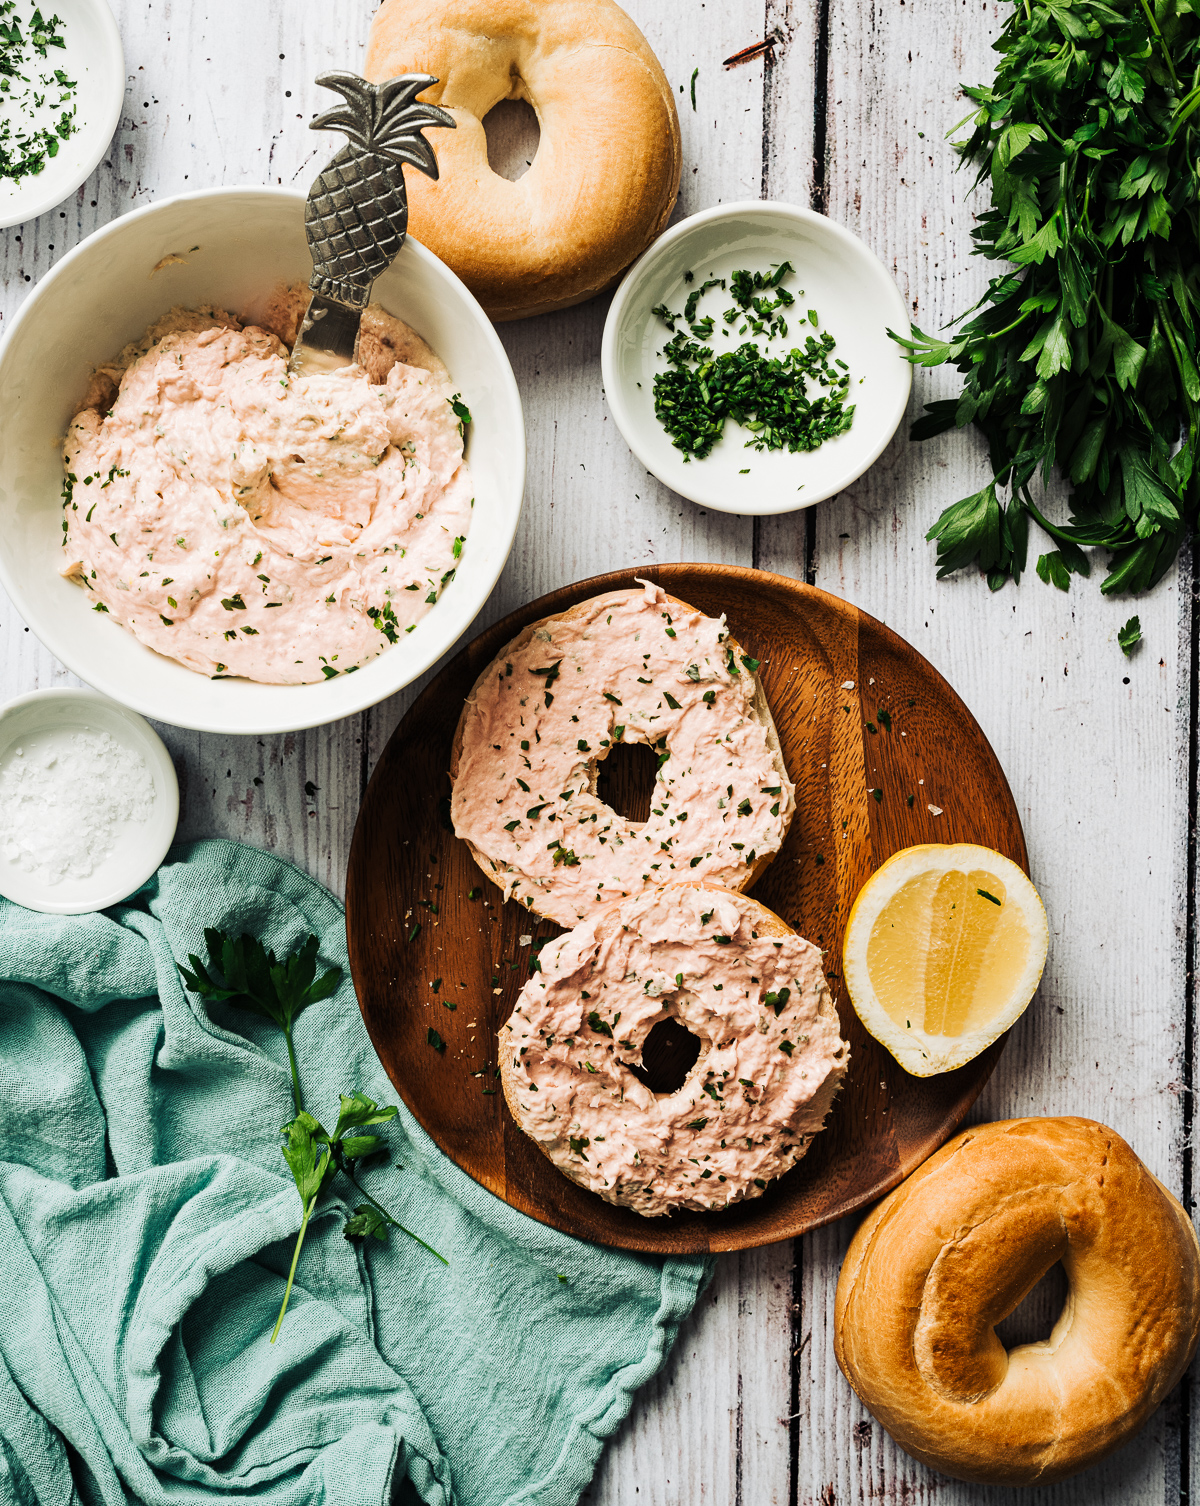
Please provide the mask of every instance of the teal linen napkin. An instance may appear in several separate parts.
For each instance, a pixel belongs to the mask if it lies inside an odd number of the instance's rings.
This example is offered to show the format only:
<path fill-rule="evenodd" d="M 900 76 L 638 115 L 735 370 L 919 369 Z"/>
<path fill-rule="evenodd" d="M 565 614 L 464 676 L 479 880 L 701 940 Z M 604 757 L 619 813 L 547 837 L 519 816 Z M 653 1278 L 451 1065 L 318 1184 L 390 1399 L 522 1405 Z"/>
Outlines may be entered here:
<path fill-rule="evenodd" d="M 222 1005 L 205 1006 L 182 987 L 175 963 L 203 949 L 203 926 L 250 931 L 281 954 L 316 932 L 323 964 L 345 969 L 338 993 L 303 1013 L 294 1032 L 306 1107 L 330 1125 L 342 1091 L 360 1089 L 383 1103 L 399 1100 L 371 1048 L 350 985 L 342 908 L 322 887 L 277 857 L 228 841 L 182 844 L 132 902 L 81 918 L 37 915 L 0 899 L 0 1025 L 0 1502 L 3 1506 L 192 1503 L 223 1497 L 273 1506 L 371 1506 L 397 1500 L 440 1506 L 570 1506 L 590 1479 L 603 1444 L 627 1414 L 635 1390 L 658 1369 L 711 1271 L 711 1261 L 645 1259 L 581 1243 L 514 1212 L 446 1159 L 406 1110 L 385 1130 L 394 1157 L 363 1184 L 402 1221 L 450 1259 L 448 1268 L 402 1235 L 356 1247 L 341 1234 L 347 1207 L 331 1196 L 311 1222 L 279 1342 L 269 1345 L 300 1217 L 300 1201 L 279 1152 L 278 1127 L 293 1115 L 285 1047 L 276 1027 Z"/>

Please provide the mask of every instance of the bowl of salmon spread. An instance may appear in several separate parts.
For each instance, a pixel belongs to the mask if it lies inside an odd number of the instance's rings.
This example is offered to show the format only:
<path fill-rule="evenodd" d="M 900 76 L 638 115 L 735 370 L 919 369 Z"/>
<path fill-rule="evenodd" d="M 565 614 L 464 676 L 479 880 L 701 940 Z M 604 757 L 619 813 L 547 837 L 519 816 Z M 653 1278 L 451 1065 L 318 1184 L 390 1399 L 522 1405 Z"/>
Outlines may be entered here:
<path fill-rule="evenodd" d="M 354 366 L 303 377 L 287 370 L 311 271 L 299 191 L 236 187 L 180 196 L 125 216 L 66 255 L 24 304 L 0 348 L 0 393 L 7 419 L 0 436 L 0 578 L 32 632 L 74 673 L 100 691 L 144 714 L 187 728 L 258 735 L 323 724 L 377 703 L 417 678 L 457 641 L 483 606 L 510 552 L 524 490 L 525 442 L 519 393 L 504 350 L 483 311 L 452 271 L 412 238 L 372 290 Z"/>

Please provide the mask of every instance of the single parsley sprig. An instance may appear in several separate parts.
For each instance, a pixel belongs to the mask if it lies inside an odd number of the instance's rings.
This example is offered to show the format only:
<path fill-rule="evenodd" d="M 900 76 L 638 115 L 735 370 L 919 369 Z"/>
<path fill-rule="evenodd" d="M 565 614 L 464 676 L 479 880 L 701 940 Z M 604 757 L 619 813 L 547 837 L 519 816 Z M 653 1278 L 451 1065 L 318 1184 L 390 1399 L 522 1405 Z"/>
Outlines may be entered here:
<path fill-rule="evenodd" d="M 1024 571 L 1031 519 L 1057 546 L 1038 559 L 1038 576 L 1066 591 L 1072 574 L 1089 575 L 1088 546 L 1110 551 L 1103 593 L 1143 592 L 1161 580 L 1200 513 L 1200 487 L 1192 466 L 1200 436 L 1200 178 L 1200 16 L 1183 0 L 1019 0 L 995 45 L 1001 59 L 992 86 L 964 90 L 974 104 L 971 135 L 955 147 L 991 186 L 991 203 L 972 232 L 976 253 L 1011 266 L 997 277 L 958 333 L 942 341 L 913 328 L 910 339 L 893 335 L 915 365 L 953 364 L 967 379 L 958 399 L 931 402 L 911 431 L 915 440 L 974 423 L 988 440 L 993 477 L 983 489 L 947 508 L 926 535 L 938 543 L 938 578 L 975 563 L 995 589 Z M 1056 470 L 1072 484 L 1069 521 L 1053 523 L 1034 500 L 1032 483 Z"/>
<path fill-rule="evenodd" d="M 395 1227 L 447 1265 L 446 1259 L 409 1229 L 401 1224 L 359 1184 L 353 1173 L 353 1163 L 386 1151 L 386 1143 L 378 1135 L 349 1133 L 394 1119 L 398 1111 L 395 1106 L 381 1106 L 357 1090 L 350 1095 L 341 1095 L 339 1116 L 332 1136 L 311 1114 L 303 1110 L 281 1130 L 288 1137 L 281 1151 L 294 1177 L 303 1211 L 281 1308 L 270 1340 L 274 1344 L 288 1306 L 296 1270 L 310 1218 L 323 1191 L 336 1173 L 343 1173 L 366 1201 L 344 1225 L 344 1235 L 348 1240 L 373 1236 L 386 1240 L 386 1226 Z"/>
<path fill-rule="evenodd" d="M 313 934 L 282 963 L 255 938 L 245 933 L 237 938 L 214 928 L 206 928 L 204 934 L 209 957 L 208 970 L 195 954 L 189 954 L 190 970 L 178 965 L 187 987 L 204 999 L 222 1001 L 275 1022 L 283 1032 L 289 1059 L 295 1108 L 298 1115 L 304 1110 L 292 1034 L 294 1022 L 306 1006 L 330 996 L 337 988 L 342 977 L 341 968 L 331 968 L 316 980 L 318 938 Z"/>
<path fill-rule="evenodd" d="M 280 1312 L 270 1340 L 274 1344 L 289 1302 L 297 1266 L 312 1213 L 333 1176 L 341 1172 L 365 1201 L 345 1223 L 344 1236 L 352 1240 L 373 1236 L 385 1241 L 389 1225 L 406 1235 L 447 1265 L 445 1258 L 397 1220 L 356 1180 L 354 1164 L 387 1151 L 386 1142 L 378 1135 L 349 1133 L 393 1120 L 399 1111 L 395 1106 L 381 1106 L 360 1091 L 340 1096 L 340 1111 L 332 1136 L 304 1107 L 292 1034 L 295 1020 L 308 1005 L 333 995 L 342 977 L 341 968 L 332 968 L 316 978 L 318 938 L 310 934 L 301 947 L 281 962 L 255 938 L 246 933 L 236 938 L 213 927 L 204 931 L 209 960 L 207 968 L 194 953 L 188 956 L 192 968 L 178 967 L 188 988 L 205 1000 L 225 1002 L 273 1021 L 283 1033 L 288 1051 L 296 1116 L 281 1128 L 287 1139 L 281 1148 L 301 1199 L 302 1215 Z"/>

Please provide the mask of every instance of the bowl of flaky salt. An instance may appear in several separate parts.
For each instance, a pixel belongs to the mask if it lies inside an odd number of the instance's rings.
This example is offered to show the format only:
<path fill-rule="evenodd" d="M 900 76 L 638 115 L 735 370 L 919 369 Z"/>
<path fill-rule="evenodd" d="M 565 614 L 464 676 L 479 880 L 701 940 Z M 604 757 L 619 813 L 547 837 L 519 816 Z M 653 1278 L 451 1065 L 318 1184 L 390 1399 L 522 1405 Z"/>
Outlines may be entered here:
<path fill-rule="evenodd" d="M 154 873 L 168 851 L 177 826 L 179 802 L 176 773 L 166 748 L 144 718 L 89 690 L 63 687 L 31 692 L 0 707 L 0 894 L 29 909 L 56 914 L 77 914 L 103 909 L 130 896 Z"/>
<path fill-rule="evenodd" d="M 182 195 L 124 215 L 65 255 L 20 308 L 0 348 L 0 579 L 29 628 L 80 680 L 145 716 L 195 730 L 261 735 L 318 726 L 359 712 L 410 684 L 454 645 L 487 600 L 512 547 L 525 481 L 525 439 L 520 397 L 504 348 L 478 302 L 446 265 L 411 237 L 375 283 L 353 366 L 311 376 L 288 369 L 312 271 L 302 192 L 279 188 L 223 188 Z"/>
<path fill-rule="evenodd" d="M 0 228 L 28 223 L 66 200 L 87 180 L 110 148 L 124 102 L 126 79 L 120 30 L 105 0 L 57 0 L 43 12 L 34 0 L 12 0 L 4 6 L 4 25 L 0 43 L 3 108 L 0 118 Z"/>

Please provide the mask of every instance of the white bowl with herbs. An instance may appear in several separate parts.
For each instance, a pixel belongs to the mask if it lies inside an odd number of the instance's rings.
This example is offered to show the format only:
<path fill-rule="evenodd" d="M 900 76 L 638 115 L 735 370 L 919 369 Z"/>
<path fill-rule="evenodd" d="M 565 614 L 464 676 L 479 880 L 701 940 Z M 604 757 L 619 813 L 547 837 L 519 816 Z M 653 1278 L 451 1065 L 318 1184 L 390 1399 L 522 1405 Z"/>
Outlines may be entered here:
<path fill-rule="evenodd" d="M 55 0 L 42 8 L 28 0 L 17 0 L 0 20 L 0 66 L 4 72 L 0 102 L 0 228 L 26 223 L 62 203 L 90 176 L 108 150 L 119 121 L 126 87 L 123 51 L 119 31 L 105 0 Z"/>
<path fill-rule="evenodd" d="M 312 264 L 305 234 L 303 191 L 250 187 L 207 190 L 154 203 L 105 226 L 61 259 L 20 308 L 0 350 L 0 579 L 27 625 L 66 667 L 100 692 L 156 720 L 204 731 L 260 735 L 315 726 L 349 716 L 392 695 L 435 663 L 467 629 L 492 590 L 512 545 L 524 491 L 525 441 L 520 399 L 509 361 L 490 321 L 459 279 L 411 236 L 373 290 L 387 324 L 375 352 L 396 361 L 386 330 L 404 326 L 413 352 L 395 368 L 404 386 L 394 394 L 372 385 L 367 408 L 351 410 L 366 367 L 326 375 L 327 398 L 286 370 L 287 338 L 263 332 L 280 289 L 302 313 Z M 414 492 L 431 473 L 392 434 L 392 415 L 427 414 L 451 481 L 429 492 L 438 508 L 453 488 L 449 529 Z M 330 485 L 312 446 L 337 447 L 335 484 L 350 464 L 373 499 L 349 498 L 362 516 L 329 512 L 319 491 Z M 410 504 L 421 547 L 409 550 L 378 534 L 381 508 Z M 179 310 L 194 327 L 151 339 L 152 325 Z M 234 367 L 247 374 L 226 405 L 224 381 Z M 367 569 L 381 599 L 373 607 L 358 587 Z M 337 631 L 343 649 L 327 648 L 325 634 Z"/>
<path fill-rule="evenodd" d="M 637 458 L 665 485 L 706 508 L 743 515 L 770 515 L 801 509 L 845 489 L 879 457 L 899 426 L 911 391 L 912 369 L 887 330 L 910 330 L 903 299 L 891 276 L 863 242 L 822 214 L 785 203 L 750 201 L 724 205 L 696 214 L 665 233 L 626 274 L 611 303 L 601 344 L 605 396 L 619 429 Z"/>

